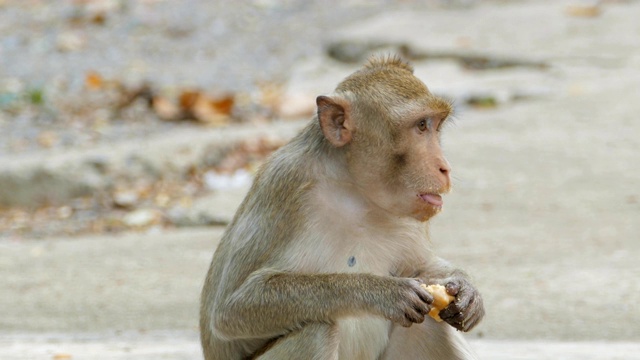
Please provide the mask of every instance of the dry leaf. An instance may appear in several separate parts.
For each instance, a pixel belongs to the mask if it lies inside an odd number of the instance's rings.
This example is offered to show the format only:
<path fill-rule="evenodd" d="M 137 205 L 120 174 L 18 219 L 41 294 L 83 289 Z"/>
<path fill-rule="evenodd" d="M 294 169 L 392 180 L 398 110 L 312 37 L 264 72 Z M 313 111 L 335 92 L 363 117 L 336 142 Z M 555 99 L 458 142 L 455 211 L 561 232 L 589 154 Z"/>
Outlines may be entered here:
<path fill-rule="evenodd" d="M 42 146 L 46 148 L 50 148 L 57 144 L 58 142 L 58 137 L 56 133 L 49 131 L 44 131 L 39 134 L 37 138 L 38 143 Z"/>
<path fill-rule="evenodd" d="M 230 115 L 233 108 L 235 102 L 234 97 L 230 95 L 226 95 L 226 96 L 216 99 L 211 100 L 210 102 L 213 108 L 215 108 L 218 113 L 225 115 Z"/>
<path fill-rule="evenodd" d="M 85 87 L 91 90 L 97 90 L 103 87 L 103 83 L 104 83 L 103 79 L 99 73 L 92 71 L 86 73 L 85 80 Z"/>
<path fill-rule="evenodd" d="M 282 102 L 282 99 L 284 92 L 283 86 L 276 84 L 259 84 L 261 95 L 260 103 L 264 106 L 268 108 L 273 110 L 278 108 Z"/>
<path fill-rule="evenodd" d="M 121 94 L 121 99 L 115 107 L 119 111 L 133 104 L 136 100 L 140 99 L 144 99 L 148 106 L 152 107 L 153 100 L 154 96 L 154 91 L 149 84 L 143 84 L 135 88 L 131 89 L 127 89 L 124 85 L 120 83 L 114 82 L 113 87 L 119 90 Z"/>
<path fill-rule="evenodd" d="M 169 121 L 176 120 L 181 113 L 180 109 L 172 102 L 165 98 L 157 96 L 152 99 L 152 108 L 160 119 Z"/>
<path fill-rule="evenodd" d="M 213 125 L 224 125 L 228 123 L 228 113 L 219 112 L 217 107 L 214 102 L 205 97 L 200 95 L 196 100 L 193 106 L 190 110 L 195 120 L 208 124 Z"/>
<path fill-rule="evenodd" d="M 189 90 L 185 90 L 180 94 L 179 99 L 179 104 L 180 108 L 186 111 L 190 111 L 193 107 L 200 96 L 200 92 L 196 91 Z"/>
<path fill-rule="evenodd" d="M 91 22 L 92 23 L 98 25 L 104 25 L 106 22 L 106 14 L 103 12 L 98 12 L 92 16 L 90 20 Z"/>
<path fill-rule="evenodd" d="M 595 17 L 601 14 L 601 8 L 596 4 L 575 4 L 567 6 L 566 10 L 566 14 L 570 16 L 577 17 Z"/>
<path fill-rule="evenodd" d="M 61 353 L 57 353 L 59 354 L 55 354 L 52 359 L 55 360 L 64 360 L 71 359 L 73 358 L 71 354 Z"/>
<path fill-rule="evenodd" d="M 216 99 L 211 98 L 201 91 L 195 90 L 184 90 L 179 97 L 179 107 L 182 112 L 181 116 L 185 119 L 191 119 L 200 122 L 212 125 L 224 125 L 228 123 L 230 114 L 234 104 L 234 98 L 229 95 Z"/>

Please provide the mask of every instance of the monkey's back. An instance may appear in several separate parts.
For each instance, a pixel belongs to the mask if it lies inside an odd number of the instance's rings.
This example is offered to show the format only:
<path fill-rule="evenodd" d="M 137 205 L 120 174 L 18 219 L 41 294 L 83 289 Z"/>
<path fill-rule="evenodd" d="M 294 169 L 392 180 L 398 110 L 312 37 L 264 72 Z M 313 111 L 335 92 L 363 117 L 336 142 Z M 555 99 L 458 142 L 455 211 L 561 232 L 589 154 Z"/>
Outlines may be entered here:
<path fill-rule="evenodd" d="M 289 143 L 278 150 L 266 161 L 258 172 L 251 187 L 223 235 L 213 257 L 201 295 L 200 322 L 201 340 L 206 359 L 243 359 L 253 354 L 266 344 L 270 339 L 256 339 L 228 340 L 217 334 L 213 325 L 214 311 L 217 304 L 224 301 L 244 282 L 251 273 L 261 268 L 267 267 L 277 261 L 272 255 L 281 251 L 291 240 L 302 226 L 304 221 L 301 215 L 305 213 L 305 196 L 313 185 L 313 153 L 309 151 L 309 143 L 315 142 L 313 133 L 320 129 L 311 123 L 306 129 Z M 209 354 L 216 354 L 212 358 Z"/>

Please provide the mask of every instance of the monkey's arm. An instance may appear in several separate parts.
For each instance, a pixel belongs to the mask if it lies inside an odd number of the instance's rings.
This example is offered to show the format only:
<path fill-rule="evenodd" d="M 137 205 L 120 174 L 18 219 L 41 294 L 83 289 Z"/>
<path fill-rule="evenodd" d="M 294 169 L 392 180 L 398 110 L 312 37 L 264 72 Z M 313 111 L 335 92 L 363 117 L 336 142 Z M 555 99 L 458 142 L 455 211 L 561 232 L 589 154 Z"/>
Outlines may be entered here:
<path fill-rule="evenodd" d="M 441 284 L 445 286 L 448 294 L 457 297 L 447 308 L 442 310 L 439 314 L 441 318 L 452 326 L 461 331 L 469 331 L 481 321 L 485 313 L 482 297 L 478 291 L 472 284 L 467 274 L 463 271 L 454 267 L 447 261 L 438 257 L 433 256 L 428 262 L 418 277 L 423 280 L 426 284 Z"/>
<path fill-rule="evenodd" d="M 213 325 L 218 334 L 228 339 L 274 337 L 313 322 L 330 323 L 341 316 L 368 312 L 379 315 L 405 326 L 421 322 L 429 311 L 429 305 L 434 298 L 420 286 L 421 281 L 417 279 L 385 277 L 368 274 L 303 274 L 264 269 L 252 274 L 239 288 L 213 309 Z"/>

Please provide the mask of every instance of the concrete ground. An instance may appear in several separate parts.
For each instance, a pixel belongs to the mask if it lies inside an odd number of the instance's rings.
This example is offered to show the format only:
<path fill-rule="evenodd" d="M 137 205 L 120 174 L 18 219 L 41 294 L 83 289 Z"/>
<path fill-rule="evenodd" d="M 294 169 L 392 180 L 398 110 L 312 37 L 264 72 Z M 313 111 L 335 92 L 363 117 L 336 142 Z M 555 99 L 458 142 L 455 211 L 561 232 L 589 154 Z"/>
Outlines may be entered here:
<path fill-rule="evenodd" d="M 197 304 L 199 292 L 211 255 L 223 228 L 184 230 L 159 234 L 131 234 L 115 237 L 100 236 L 80 239 L 53 239 L 36 243 L 3 243 L 0 253 L 0 286 L 4 289 L 0 304 L 3 333 L 0 337 L 0 353 L 2 359 L 197 359 L 200 355 L 197 327 Z M 587 265 L 577 264 L 573 270 L 565 265 L 575 261 L 546 250 L 532 251 L 527 261 L 516 261 L 523 246 L 516 241 L 506 242 L 491 255 L 474 251 L 455 256 L 472 231 L 481 243 L 489 234 L 468 228 L 461 230 L 462 236 L 446 236 L 447 241 L 438 244 L 441 252 L 463 266 L 473 274 L 485 298 L 488 313 L 484 322 L 468 336 L 483 359 L 640 359 L 637 322 L 639 309 L 631 304 L 626 308 L 612 296 L 591 296 L 600 293 L 598 277 L 589 280 L 585 273 L 593 274 L 603 269 L 589 270 Z M 623 262 L 609 272 L 617 275 L 634 270 L 632 262 Z M 556 286 L 540 278 L 549 274 L 561 277 Z M 583 252 L 585 262 L 593 262 L 598 256 Z M 627 286 L 633 286 L 633 280 L 629 277 L 622 281 Z M 587 297 L 580 289 L 594 287 Z M 637 291 L 631 292 L 625 296 L 637 296 Z M 567 281 L 575 275 L 574 285 Z"/>
<path fill-rule="evenodd" d="M 413 53 L 449 54 L 447 59 L 416 56 L 416 72 L 435 92 L 462 99 L 478 97 L 495 99 L 497 106 L 481 110 L 461 106 L 454 125 L 444 129 L 444 145 L 453 169 L 455 191 L 445 198 L 445 211 L 432 222 L 432 240 L 438 253 L 469 272 L 484 295 L 487 318 L 468 336 L 483 359 L 640 359 L 640 170 L 640 104 L 637 100 L 640 81 L 640 28 L 640 2 L 609 3 L 597 18 L 567 17 L 564 2 L 533 2 L 459 10 L 386 14 L 335 34 L 335 40 L 367 45 L 374 38 L 392 48 L 408 47 Z M 0 359 L 201 359 L 197 336 L 197 303 L 200 289 L 210 258 L 224 228 L 191 229 L 39 240 L 0 241 Z M 324 59 L 312 59 L 293 70 L 292 91 L 323 93 L 356 66 Z M 459 65 L 460 54 L 479 54 L 545 62 L 546 68 L 528 65 L 471 72 Z M 226 192 L 223 206 L 214 195 L 201 200 L 198 207 L 226 213 L 242 199 L 244 189 Z M 394 19 L 402 19 L 402 28 L 392 26 Z"/>

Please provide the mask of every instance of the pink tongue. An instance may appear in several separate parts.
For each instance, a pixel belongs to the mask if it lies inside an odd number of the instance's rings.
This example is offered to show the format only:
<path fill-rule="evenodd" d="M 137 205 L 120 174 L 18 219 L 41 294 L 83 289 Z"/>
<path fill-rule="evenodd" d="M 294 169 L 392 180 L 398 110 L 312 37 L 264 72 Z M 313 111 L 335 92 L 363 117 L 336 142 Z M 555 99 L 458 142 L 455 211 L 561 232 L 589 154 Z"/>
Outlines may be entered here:
<path fill-rule="evenodd" d="M 443 204 L 442 198 L 440 195 L 430 194 L 424 194 L 420 195 L 422 199 L 433 205 L 438 206 L 442 206 Z"/>

